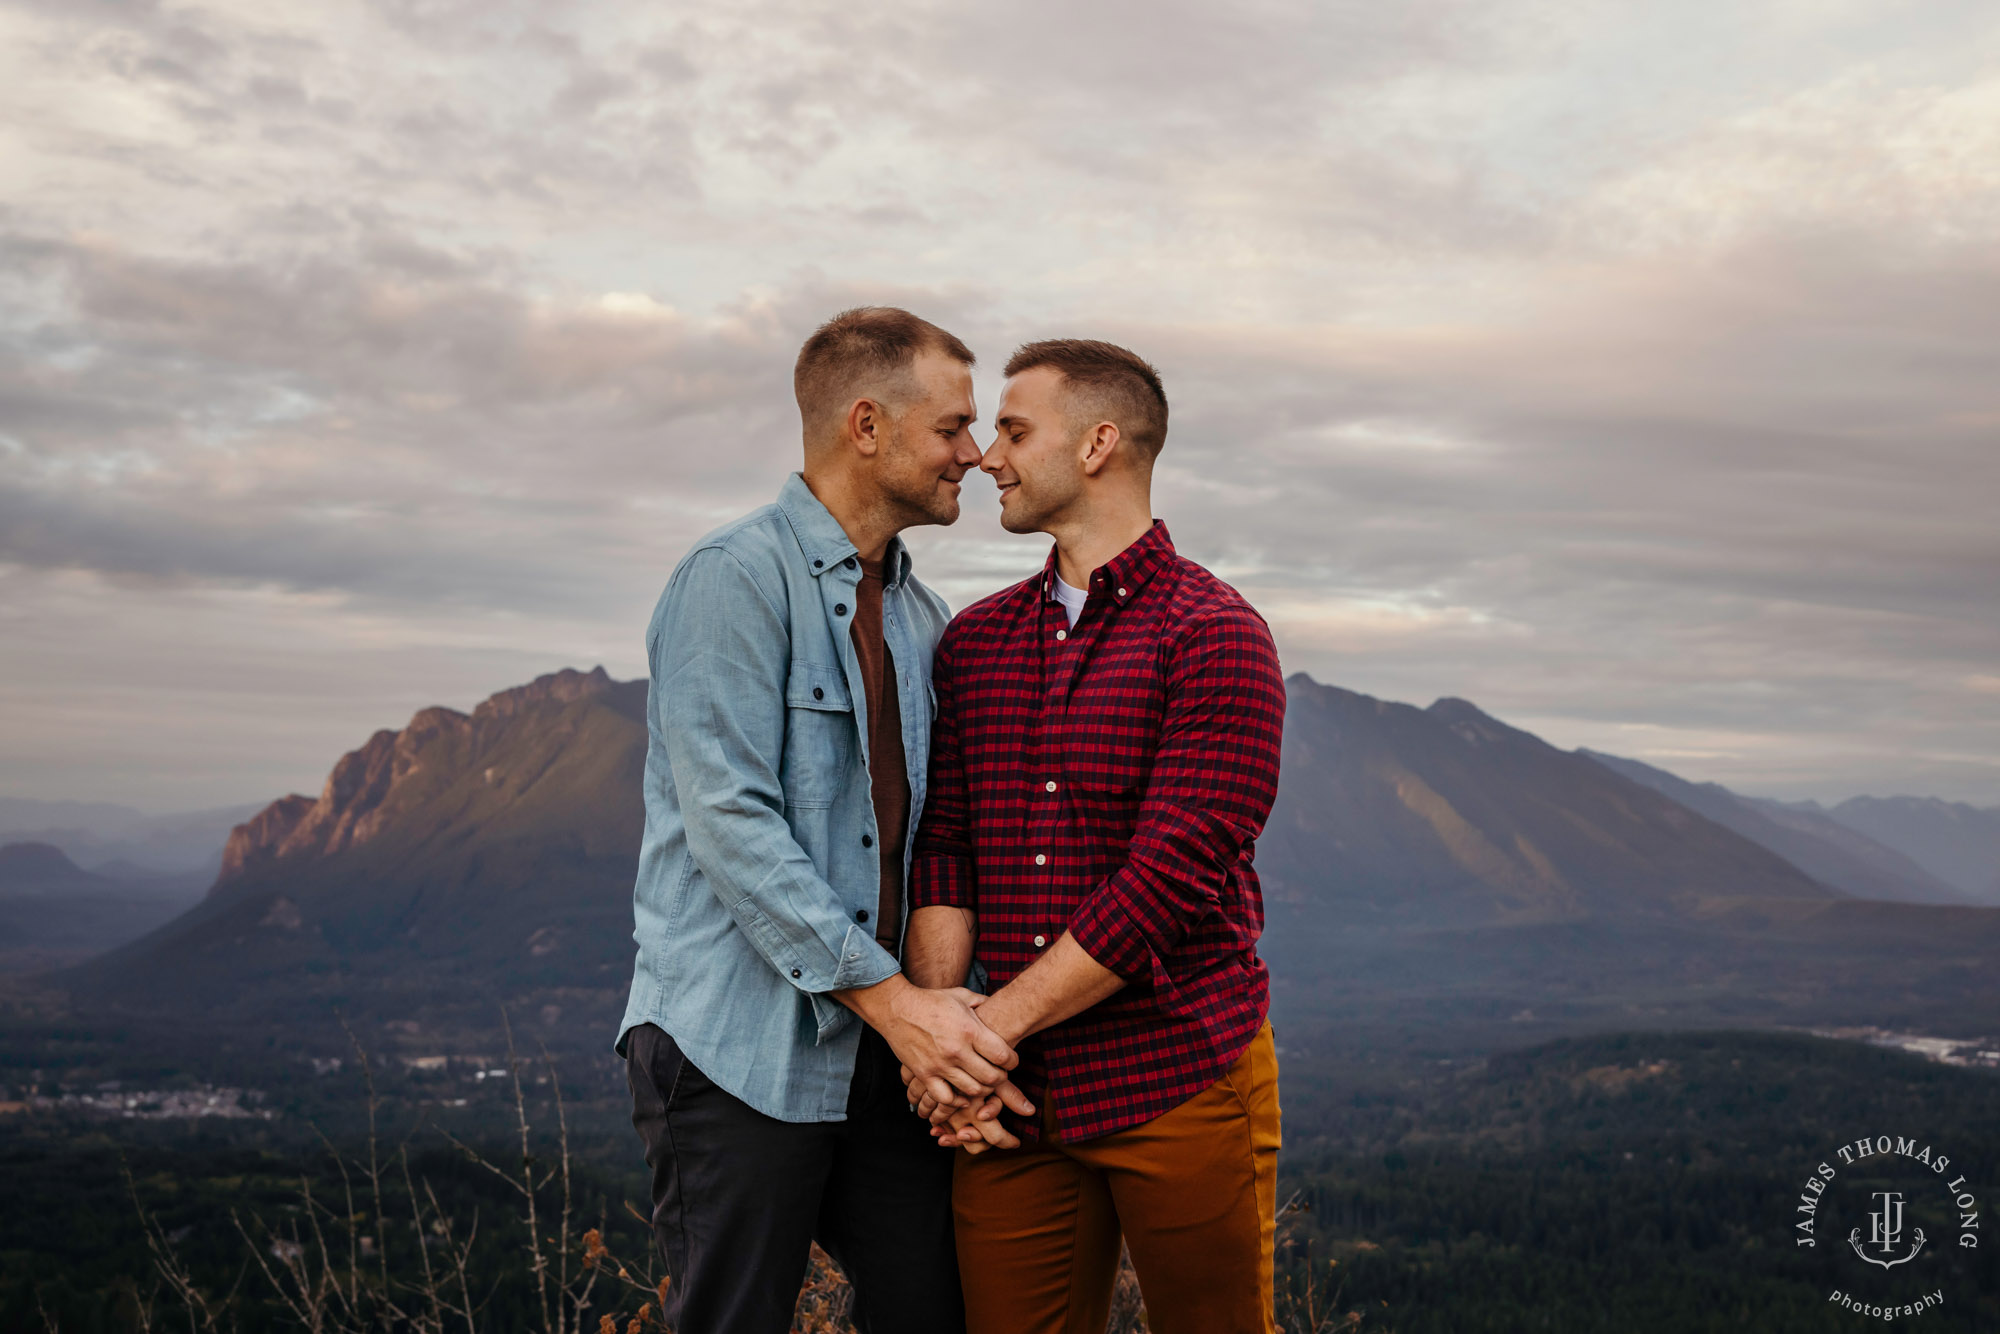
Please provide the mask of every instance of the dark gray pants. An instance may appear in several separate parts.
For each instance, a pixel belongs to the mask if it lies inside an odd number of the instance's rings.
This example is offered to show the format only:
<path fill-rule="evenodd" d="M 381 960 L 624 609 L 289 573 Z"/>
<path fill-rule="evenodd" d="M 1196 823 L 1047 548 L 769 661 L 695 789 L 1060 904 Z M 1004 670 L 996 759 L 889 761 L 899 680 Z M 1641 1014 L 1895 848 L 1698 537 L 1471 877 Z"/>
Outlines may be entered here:
<path fill-rule="evenodd" d="M 953 1152 L 938 1148 L 921 1120 L 909 1111 L 891 1048 L 873 1029 L 864 1031 L 844 1122 L 794 1124 L 765 1116 L 717 1086 L 687 1060 L 671 1036 L 653 1025 L 632 1029 L 627 1042 L 628 1078 L 634 1101 L 633 1119 L 652 1171 L 652 1226 L 672 1283 L 663 1317 L 678 1334 L 786 1334 L 815 1240 L 837 1261 L 854 1287 L 853 1323 L 862 1334 L 963 1334 L 964 1320 L 950 1201 Z"/>

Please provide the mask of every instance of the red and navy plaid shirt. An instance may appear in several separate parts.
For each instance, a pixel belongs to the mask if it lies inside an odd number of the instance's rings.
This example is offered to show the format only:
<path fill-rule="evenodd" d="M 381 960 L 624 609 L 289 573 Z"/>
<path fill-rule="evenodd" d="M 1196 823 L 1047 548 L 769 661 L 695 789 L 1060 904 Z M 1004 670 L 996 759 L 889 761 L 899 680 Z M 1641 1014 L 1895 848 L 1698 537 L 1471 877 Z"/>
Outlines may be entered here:
<path fill-rule="evenodd" d="M 1055 553 L 1038 576 L 975 604 L 953 620 L 939 645 L 933 677 L 938 700 L 928 801 L 913 858 L 912 906 L 963 906 L 977 913 L 976 957 L 994 991 L 1020 973 L 1067 929 L 1089 955 L 1129 983 L 1111 998 L 1023 1042 L 1015 1081 L 1038 1106 L 1051 1107 L 1064 1140 L 1084 1140 L 1143 1123 L 1181 1104 L 1219 1079 L 1261 1028 L 1268 1010 L 1268 974 L 1255 949 L 1265 917 L 1251 854 L 1277 789 L 1285 693 L 1273 639 L 1265 622 L 1234 589 L 1176 553 L 1163 523 L 1091 575 L 1087 601 L 1073 629 L 1054 595 Z M 1039 1124 L 1008 1114 L 1007 1124 L 1026 1141 L 1039 1138 Z"/>

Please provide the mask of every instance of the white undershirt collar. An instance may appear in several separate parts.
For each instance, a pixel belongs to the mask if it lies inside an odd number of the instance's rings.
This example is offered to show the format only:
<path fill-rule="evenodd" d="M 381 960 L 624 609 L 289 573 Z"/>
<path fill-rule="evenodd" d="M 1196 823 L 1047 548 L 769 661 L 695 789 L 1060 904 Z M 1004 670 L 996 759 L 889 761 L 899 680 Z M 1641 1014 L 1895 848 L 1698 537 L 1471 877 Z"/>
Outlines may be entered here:
<path fill-rule="evenodd" d="M 1053 591 L 1056 598 L 1064 607 L 1070 626 L 1074 627 L 1088 597 L 1087 591 L 1068 585 L 1059 574 L 1055 574 L 1054 579 Z"/>

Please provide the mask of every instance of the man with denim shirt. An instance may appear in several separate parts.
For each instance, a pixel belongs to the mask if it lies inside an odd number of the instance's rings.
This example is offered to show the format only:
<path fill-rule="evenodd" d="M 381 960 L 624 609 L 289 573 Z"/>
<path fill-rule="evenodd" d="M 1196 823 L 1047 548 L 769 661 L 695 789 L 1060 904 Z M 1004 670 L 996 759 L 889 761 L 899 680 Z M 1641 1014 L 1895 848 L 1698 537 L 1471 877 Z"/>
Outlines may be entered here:
<path fill-rule="evenodd" d="M 910 839 L 923 810 L 933 707 L 929 668 L 948 609 L 912 576 L 901 529 L 957 519 L 959 481 L 981 458 L 970 437 L 973 356 L 957 338 L 905 311 L 871 306 L 837 315 L 805 342 L 795 372 L 806 462 L 769 505 L 701 539 L 674 571 L 649 625 L 649 742 L 644 781 L 646 820 L 635 897 L 637 963 L 619 1039 L 653 1182 L 653 1228 L 672 1282 L 663 1316 L 679 1334 L 779 1334 L 788 1328 L 813 1240 L 838 1260 L 855 1287 L 854 1323 L 865 1333 L 961 1331 L 964 1318 L 952 1235 L 950 1164 L 909 1109 L 898 1065 L 943 1104 L 969 1107 L 997 1092 L 1024 1115 L 1033 1109 L 1005 1079 L 1017 1058 L 973 1013 L 983 998 L 962 989 L 913 987 L 898 964 Z"/>

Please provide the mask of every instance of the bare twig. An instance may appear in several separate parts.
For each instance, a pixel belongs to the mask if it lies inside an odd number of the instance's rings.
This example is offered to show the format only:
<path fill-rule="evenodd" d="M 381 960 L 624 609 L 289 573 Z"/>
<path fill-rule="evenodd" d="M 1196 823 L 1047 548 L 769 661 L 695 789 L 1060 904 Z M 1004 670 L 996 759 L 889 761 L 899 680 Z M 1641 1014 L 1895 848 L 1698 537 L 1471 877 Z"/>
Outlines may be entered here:
<path fill-rule="evenodd" d="M 501 1006 L 501 1018 L 506 1039 L 509 1076 L 514 1097 L 521 1156 L 521 1187 L 524 1198 L 530 1262 L 544 1334 L 564 1334 L 551 1322 L 548 1290 L 548 1262 L 539 1232 L 536 1183 L 534 1179 L 535 1162 L 530 1145 L 531 1128 L 520 1077 L 520 1065 L 507 1008 Z"/>
<path fill-rule="evenodd" d="M 339 1276 L 332 1270 L 332 1258 L 321 1233 L 306 1179 L 301 1178 L 301 1193 L 305 1200 L 315 1235 L 324 1257 L 324 1276 L 353 1314 L 360 1305 L 359 1280 L 358 1232 L 354 1225 L 355 1214 L 352 1183 L 346 1160 L 315 1124 L 341 1179 L 345 1206 L 344 1221 L 348 1253 L 347 1277 L 349 1286 L 347 1292 L 341 1293 Z"/>
<path fill-rule="evenodd" d="M 464 1317 L 468 1334 L 477 1334 L 466 1264 L 478 1232 L 478 1217 L 476 1209 L 470 1223 L 466 1241 L 461 1246 L 454 1238 L 449 1217 L 439 1205 L 433 1189 L 427 1181 L 424 1189 L 431 1202 L 433 1211 L 443 1227 L 446 1246 L 460 1290 L 461 1302 L 457 1312 Z"/>
<path fill-rule="evenodd" d="M 573 1200 L 570 1147 L 567 1129 L 566 1106 L 562 1095 L 560 1078 L 546 1045 L 538 1042 L 544 1066 L 548 1073 L 557 1122 L 561 1189 L 561 1207 L 559 1228 L 558 1275 L 559 1300 L 567 1302 L 575 1318 L 575 1334 L 582 1334 L 584 1315 L 596 1278 L 594 1270 L 587 1275 L 579 1272 L 575 1279 L 582 1284 L 580 1290 L 572 1290 L 569 1238 L 573 1224 Z M 565 1317 L 559 1307 L 558 1316 L 560 1334 Z"/>
<path fill-rule="evenodd" d="M 152 1215 L 145 1210 L 128 1164 L 120 1164 L 156 1270 L 162 1280 L 180 1301 L 187 1313 L 190 1332 L 194 1334 L 217 1329 L 216 1314 L 208 1299 L 196 1284 L 171 1242 Z"/>
<path fill-rule="evenodd" d="M 414 1173 L 407 1136 L 386 1158 L 379 1131 L 382 1103 L 366 1050 L 346 1025 L 367 1088 L 368 1152 L 349 1159 L 317 1125 L 314 1129 L 332 1159 L 341 1190 L 334 1201 L 315 1170 L 298 1176 L 296 1216 L 275 1227 L 253 1212 L 232 1210 L 229 1216 L 248 1253 L 236 1286 L 254 1271 L 279 1305 L 285 1325 L 310 1334 L 477 1334 L 487 1308 L 502 1287 L 532 1281 L 543 1334 L 598 1334 L 606 1320 L 626 1333 L 669 1334 L 661 1315 L 668 1289 L 665 1279 L 654 1280 L 651 1264 L 625 1266 L 605 1246 L 600 1225 L 574 1238 L 581 1221 L 565 1100 L 554 1057 L 538 1043 L 551 1088 L 555 1125 L 553 1158 L 539 1161 L 520 1055 L 507 1013 L 502 1009 L 520 1159 L 518 1172 L 493 1161 L 439 1125 L 438 1134 L 518 1195 L 518 1220 L 526 1230 L 526 1275 L 517 1267 L 492 1276 L 488 1291 L 473 1294 L 473 1257 L 481 1222 L 476 1208 L 462 1221 L 444 1207 L 433 1184 Z M 187 1334 L 219 1334 L 219 1307 L 205 1296 L 139 1200 L 128 1171 L 128 1184 L 146 1230 L 160 1284 L 188 1310 Z M 847 1299 L 844 1280 L 831 1265 L 820 1265 L 808 1286 L 819 1312 L 842 1310 Z M 393 1189 L 406 1190 L 415 1256 L 391 1241 Z M 616 1295 L 596 1325 L 585 1327 L 602 1278 Z M 153 1307 L 133 1290 L 142 1334 L 153 1329 Z M 557 1225 L 549 1237 L 539 1231 L 548 1222 Z"/>
<path fill-rule="evenodd" d="M 378 1114 L 380 1100 L 372 1072 L 372 1065 L 367 1052 L 342 1015 L 339 1022 L 356 1056 L 362 1075 L 366 1092 L 368 1165 L 367 1171 L 374 1207 L 374 1231 L 380 1281 L 385 1294 L 389 1291 L 390 1279 L 387 1232 L 381 1194 L 381 1169 L 378 1156 Z"/>
<path fill-rule="evenodd" d="M 317 1330 L 322 1326 L 317 1311 L 294 1295 L 266 1258 L 265 1251 L 252 1236 L 239 1215 L 232 1209 L 231 1218 L 255 1262 L 271 1288 L 285 1305 L 299 1325 L 310 1330 Z M 282 1253 L 278 1257 L 287 1274 L 292 1274 L 291 1265 L 286 1255 Z M 271 1230 L 258 1218 L 258 1226 L 264 1231 L 267 1242 L 274 1236 Z"/>
<path fill-rule="evenodd" d="M 407 1148 L 399 1148 L 398 1159 L 406 1189 L 411 1203 L 413 1233 L 422 1270 L 422 1282 L 420 1291 L 429 1306 L 429 1327 L 441 1332 L 445 1322 L 445 1310 L 426 1238 L 422 1201 L 417 1192 L 410 1171 Z M 386 1219 L 381 1228 L 386 1233 Z"/>

